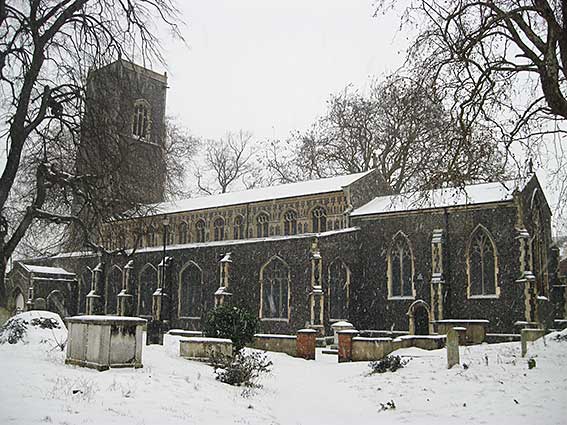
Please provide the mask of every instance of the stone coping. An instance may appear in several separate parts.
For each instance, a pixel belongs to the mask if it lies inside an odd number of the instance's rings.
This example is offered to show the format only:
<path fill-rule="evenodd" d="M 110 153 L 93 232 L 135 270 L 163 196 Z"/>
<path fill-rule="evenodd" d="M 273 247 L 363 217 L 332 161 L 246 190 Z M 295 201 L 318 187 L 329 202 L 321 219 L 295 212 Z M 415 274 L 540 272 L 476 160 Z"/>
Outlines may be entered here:
<path fill-rule="evenodd" d="M 331 328 L 340 327 L 347 327 L 354 328 L 354 326 L 352 324 L 352 323 L 345 321 L 339 321 L 332 324 L 331 323 Z"/>
<path fill-rule="evenodd" d="M 296 336 L 294 335 L 273 334 L 272 334 L 255 334 L 254 337 L 259 338 L 266 338 L 285 339 L 296 339 Z"/>
<path fill-rule="evenodd" d="M 232 340 L 230 339 L 221 338 L 201 337 L 189 337 L 187 338 L 181 339 L 180 342 L 206 343 L 231 344 L 232 344 Z"/>
<path fill-rule="evenodd" d="M 370 337 L 355 337 L 351 340 L 355 341 L 374 342 L 391 342 L 392 340 L 392 338 L 382 337 L 378 337 L 374 338 Z"/>
<path fill-rule="evenodd" d="M 347 329 L 343 330 L 337 331 L 337 334 L 354 334 L 358 335 L 359 333 L 359 331 L 354 329 Z"/>
<path fill-rule="evenodd" d="M 446 339 L 446 335 L 442 334 L 444 335 L 408 335 L 397 337 L 396 339 L 404 340 L 417 339 Z"/>
<path fill-rule="evenodd" d="M 192 331 L 180 329 L 172 329 L 168 331 L 168 335 L 169 334 L 173 336 L 192 337 L 198 337 L 202 336 L 202 332 L 200 331 Z"/>
<path fill-rule="evenodd" d="M 147 322 L 147 320 L 139 317 L 119 316 L 111 315 L 113 316 L 99 315 L 85 315 L 81 316 L 76 316 L 65 318 L 66 323 L 84 323 L 88 324 L 109 325 L 145 325 Z"/>
<path fill-rule="evenodd" d="M 318 332 L 314 329 L 301 329 L 297 331 L 298 335 L 299 333 L 306 334 L 311 334 L 316 333 Z"/>
<path fill-rule="evenodd" d="M 459 323 L 483 324 L 489 324 L 490 322 L 489 320 L 483 319 L 444 319 L 440 320 L 434 321 L 432 323 L 442 324 Z"/>

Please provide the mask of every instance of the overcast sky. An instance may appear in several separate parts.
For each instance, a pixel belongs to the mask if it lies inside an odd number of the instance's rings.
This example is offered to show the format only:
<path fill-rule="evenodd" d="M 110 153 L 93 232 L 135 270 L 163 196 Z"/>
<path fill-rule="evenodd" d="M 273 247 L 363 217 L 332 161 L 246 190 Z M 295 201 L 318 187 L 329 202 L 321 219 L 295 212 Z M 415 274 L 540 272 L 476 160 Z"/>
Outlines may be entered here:
<path fill-rule="evenodd" d="M 186 0 L 179 3 L 186 25 L 183 31 L 188 47 L 178 43 L 166 43 L 166 56 L 169 79 L 168 113 L 177 116 L 194 135 L 207 138 L 218 138 L 228 131 L 249 130 L 259 139 L 270 137 L 285 137 L 292 130 L 305 128 L 325 110 L 325 103 L 330 94 L 342 90 L 348 83 L 364 90 L 372 77 L 393 71 L 403 63 L 405 38 L 399 30 L 399 19 L 392 15 L 373 18 L 372 0 L 214 0 L 210 1 Z"/>

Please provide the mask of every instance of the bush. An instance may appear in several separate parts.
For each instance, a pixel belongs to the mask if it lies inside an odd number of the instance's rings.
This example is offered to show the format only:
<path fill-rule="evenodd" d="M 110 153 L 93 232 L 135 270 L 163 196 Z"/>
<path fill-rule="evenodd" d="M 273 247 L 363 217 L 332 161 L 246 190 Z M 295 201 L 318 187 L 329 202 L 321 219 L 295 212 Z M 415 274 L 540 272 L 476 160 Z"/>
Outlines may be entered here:
<path fill-rule="evenodd" d="M 402 360 L 400 356 L 392 355 L 393 356 L 388 356 L 380 360 L 371 362 L 368 364 L 371 369 L 371 374 L 380 373 L 384 373 L 388 371 L 394 372 L 399 369 L 403 368 L 410 360 Z"/>
<path fill-rule="evenodd" d="M 10 344 L 15 344 L 22 340 L 26 334 L 27 330 L 28 322 L 20 318 L 15 317 L 8 320 L 0 329 L 0 344 L 3 344 L 7 342 Z"/>
<path fill-rule="evenodd" d="M 248 343 L 252 342 L 254 334 L 257 332 L 258 324 L 258 319 L 252 314 L 245 309 L 226 305 L 221 305 L 210 312 L 206 319 L 203 330 L 206 337 L 223 338 L 231 339 L 233 344 L 233 352 L 238 353 Z"/>
<path fill-rule="evenodd" d="M 210 363 L 215 369 L 216 379 L 224 383 L 235 386 L 242 386 L 252 388 L 259 388 L 260 386 L 257 382 L 258 378 L 262 375 L 270 372 L 273 364 L 266 354 L 259 352 L 253 352 L 249 353 L 239 352 L 233 357 L 224 356 L 220 354 L 216 354 L 211 357 Z"/>

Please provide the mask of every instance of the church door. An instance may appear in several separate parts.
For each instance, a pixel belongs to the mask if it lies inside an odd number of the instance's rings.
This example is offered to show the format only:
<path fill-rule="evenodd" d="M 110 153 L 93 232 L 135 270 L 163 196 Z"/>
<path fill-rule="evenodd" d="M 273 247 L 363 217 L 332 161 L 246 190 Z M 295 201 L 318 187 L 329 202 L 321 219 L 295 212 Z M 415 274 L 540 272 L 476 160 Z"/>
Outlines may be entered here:
<path fill-rule="evenodd" d="M 416 335 L 429 335 L 429 318 L 427 309 L 422 305 L 417 305 L 414 310 L 414 314 L 415 332 Z"/>

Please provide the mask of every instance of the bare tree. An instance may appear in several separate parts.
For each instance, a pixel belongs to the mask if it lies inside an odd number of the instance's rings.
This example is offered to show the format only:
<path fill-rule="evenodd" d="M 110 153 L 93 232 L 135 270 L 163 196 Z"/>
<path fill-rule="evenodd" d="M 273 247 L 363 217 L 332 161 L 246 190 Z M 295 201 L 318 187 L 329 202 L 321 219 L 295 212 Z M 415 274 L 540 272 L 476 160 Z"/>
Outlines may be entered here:
<path fill-rule="evenodd" d="M 565 143 L 567 127 L 567 2 L 562 0 L 461 0 L 448 2 L 440 0 L 409 0 L 403 4 L 389 0 L 376 1 L 378 9 L 406 7 L 403 21 L 408 27 L 417 28 L 417 35 L 408 52 L 408 66 L 420 69 L 422 73 L 430 76 L 441 91 L 452 115 L 466 132 L 470 126 L 482 126 L 486 135 L 501 144 L 507 152 L 506 160 L 515 166 L 517 175 L 522 176 L 532 171 L 531 164 L 539 162 L 546 163 L 557 169 L 553 174 L 554 187 L 563 183 L 567 177 L 567 157 L 555 145 Z M 565 210 L 565 197 L 561 196 L 556 210 L 560 213 Z M 543 152 L 553 152 L 554 156 L 546 158 L 539 156 Z"/>
<path fill-rule="evenodd" d="M 208 140 L 205 144 L 205 150 L 204 167 L 196 171 L 197 184 L 199 191 L 206 194 L 221 193 L 226 193 L 231 185 L 239 179 L 246 188 L 255 187 L 256 181 L 253 177 L 252 172 L 254 168 L 252 164 L 252 159 L 254 155 L 253 149 L 252 133 L 241 130 L 236 133 L 229 132 L 225 137 L 218 140 Z M 212 175 L 213 183 L 205 183 L 206 175 Z"/>
<path fill-rule="evenodd" d="M 340 174 L 363 172 L 375 167 L 395 192 L 432 188 L 448 183 L 460 183 L 485 179 L 501 173 L 499 153 L 494 145 L 480 137 L 478 132 L 461 133 L 457 125 L 449 117 L 437 92 L 430 86 L 416 79 L 393 75 L 379 83 L 375 83 L 368 97 L 346 87 L 344 91 L 331 97 L 326 114 L 308 131 L 294 135 L 297 144 L 293 160 L 281 160 L 278 147 L 269 151 L 268 165 L 282 181 L 293 180 L 297 177 L 316 178 Z"/>
<path fill-rule="evenodd" d="M 95 207 L 96 191 L 103 184 L 105 176 L 88 173 L 77 173 L 77 148 L 82 133 L 88 125 L 84 123 L 87 73 L 90 68 L 100 68 L 120 58 L 141 60 L 145 63 L 160 59 L 159 46 L 152 23 L 157 18 L 179 35 L 176 23 L 177 11 L 168 0 L 32 0 L 28 2 L 8 2 L 0 0 L 0 134 L 0 141 L 8 148 L 7 162 L 0 178 L 0 304 L 6 304 L 4 278 L 7 262 L 32 224 L 40 220 L 51 223 L 77 223 L 87 237 L 90 229 L 81 219 L 81 210 L 88 205 L 92 211 L 103 211 L 102 206 Z M 98 130 L 110 133 L 117 128 L 116 117 L 108 113 L 105 118 L 107 125 Z M 88 239 L 94 248 L 103 249 L 96 240 Z M 110 147 L 104 158 L 112 158 L 115 151 Z M 69 208 L 75 202 L 79 202 L 79 207 Z M 26 183 L 18 189 L 18 180 Z"/>
<path fill-rule="evenodd" d="M 171 199 L 174 198 L 187 197 L 190 195 L 186 189 L 185 183 L 187 178 L 188 169 L 192 159 L 196 153 L 200 144 L 199 139 L 189 134 L 187 130 L 172 117 L 167 117 L 166 122 L 165 153 L 166 166 L 167 170 L 166 177 L 166 196 Z"/>

